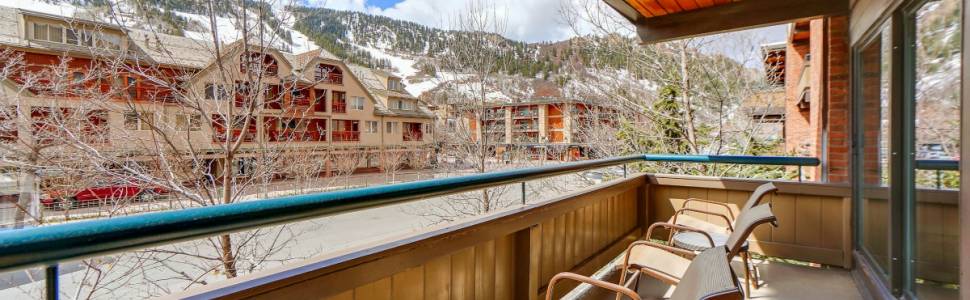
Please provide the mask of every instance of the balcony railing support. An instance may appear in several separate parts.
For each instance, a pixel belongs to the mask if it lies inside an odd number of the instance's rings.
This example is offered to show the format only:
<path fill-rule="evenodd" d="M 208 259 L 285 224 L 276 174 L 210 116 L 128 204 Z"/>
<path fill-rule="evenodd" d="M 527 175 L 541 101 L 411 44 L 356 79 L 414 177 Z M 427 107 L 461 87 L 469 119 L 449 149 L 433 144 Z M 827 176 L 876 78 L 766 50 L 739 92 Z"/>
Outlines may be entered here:
<path fill-rule="evenodd" d="M 523 206 L 526 205 L 526 182 L 524 181 L 522 182 L 521 183 L 521 201 Z"/>
<path fill-rule="evenodd" d="M 58 300 L 58 289 L 59 285 L 58 278 L 59 273 L 57 264 L 53 264 L 46 267 L 45 272 L 46 300 Z"/>

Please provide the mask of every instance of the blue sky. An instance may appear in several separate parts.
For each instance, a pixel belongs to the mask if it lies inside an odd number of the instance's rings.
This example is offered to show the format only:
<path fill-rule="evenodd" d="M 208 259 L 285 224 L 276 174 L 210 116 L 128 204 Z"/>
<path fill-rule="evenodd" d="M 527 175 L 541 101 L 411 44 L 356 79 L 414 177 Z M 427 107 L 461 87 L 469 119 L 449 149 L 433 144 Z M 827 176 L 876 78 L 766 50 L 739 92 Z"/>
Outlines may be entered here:
<path fill-rule="evenodd" d="M 366 5 L 370 5 L 382 8 L 383 9 L 389 8 L 398 3 L 402 1 L 403 0 L 368 0 Z"/>

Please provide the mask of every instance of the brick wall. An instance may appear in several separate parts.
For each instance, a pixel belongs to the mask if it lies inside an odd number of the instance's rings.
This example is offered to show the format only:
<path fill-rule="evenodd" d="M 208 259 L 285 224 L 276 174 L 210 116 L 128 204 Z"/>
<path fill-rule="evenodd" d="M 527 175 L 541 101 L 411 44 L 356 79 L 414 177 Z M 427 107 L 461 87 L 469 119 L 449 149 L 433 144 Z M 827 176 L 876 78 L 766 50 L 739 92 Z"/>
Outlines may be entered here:
<path fill-rule="evenodd" d="M 827 111 L 826 126 L 825 130 L 828 134 L 826 165 L 828 182 L 848 182 L 850 174 L 850 139 L 851 135 L 850 116 L 850 52 L 848 42 L 848 16 L 838 16 L 828 18 L 828 27 L 826 39 L 828 44 L 827 89 L 828 93 L 826 105 Z"/>
<path fill-rule="evenodd" d="M 805 168 L 804 173 L 808 180 L 826 180 L 830 182 L 849 182 L 849 147 L 850 137 L 849 72 L 848 21 L 846 15 L 809 21 L 810 32 L 808 41 L 789 42 L 786 54 L 786 97 L 785 150 L 792 155 L 819 157 L 823 162 L 822 168 Z M 803 76 L 808 76 L 807 80 L 810 88 L 808 108 L 797 107 L 803 90 L 799 85 Z M 810 72 L 802 71 L 810 65 Z"/>

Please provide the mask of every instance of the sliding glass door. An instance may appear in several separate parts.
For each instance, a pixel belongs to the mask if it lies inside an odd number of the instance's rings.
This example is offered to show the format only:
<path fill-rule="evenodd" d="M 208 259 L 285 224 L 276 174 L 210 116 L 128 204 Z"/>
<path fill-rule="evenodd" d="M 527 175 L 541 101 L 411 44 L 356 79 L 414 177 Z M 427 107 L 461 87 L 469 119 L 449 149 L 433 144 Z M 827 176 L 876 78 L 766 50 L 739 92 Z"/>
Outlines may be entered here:
<path fill-rule="evenodd" d="M 871 279 L 888 292 L 898 296 L 923 299 L 957 299 L 959 295 L 959 196 L 960 110 L 961 30 L 959 0 L 924 1 L 905 2 L 886 20 L 871 30 L 869 35 L 854 47 L 854 100 L 855 120 L 854 177 L 856 248 L 862 261 L 872 273 Z"/>
<path fill-rule="evenodd" d="M 859 248 L 883 280 L 887 280 L 890 267 L 889 247 L 890 233 L 889 227 L 890 205 L 889 201 L 890 179 L 890 89 L 892 48 L 890 26 L 884 26 L 862 48 L 857 55 L 857 62 L 859 70 L 857 100 L 859 127 L 858 133 L 859 149 L 857 160 L 858 176 L 857 184 L 861 187 L 858 191 L 857 211 Z"/>
<path fill-rule="evenodd" d="M 919 1 L 905 8 L 905 39 L 907 48 L 905 52 L 907 74 L 913 78 L 906 81 L 906 128 L 912 128 L 906 140 L 906 149 L 914 160 L 915 170 L 907 183 L 911 190 L 907 195 L 904 205 L 912 220 L 906 227 L 908 244 L 910 268 L 905 280 L 904 288 L 908 295 L 924 299 L 958 299 L 959 265 L 959 196 L 960 180 L 957 168 L 960 150 L 960 91 L 961 41 L 960 0 L 941 0 L 937 1 Z"/>

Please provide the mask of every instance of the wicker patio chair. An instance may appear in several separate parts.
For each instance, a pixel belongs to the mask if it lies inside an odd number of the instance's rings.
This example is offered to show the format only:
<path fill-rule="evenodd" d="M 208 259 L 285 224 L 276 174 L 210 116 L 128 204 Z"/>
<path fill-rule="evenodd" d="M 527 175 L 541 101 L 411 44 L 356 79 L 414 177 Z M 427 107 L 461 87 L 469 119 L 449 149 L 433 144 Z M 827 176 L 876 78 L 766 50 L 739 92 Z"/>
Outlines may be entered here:
<path fill-rule="evenodd" d="M 624 255 L 623 266 L 619 282 L 625 285 L 631 283 L 626 280 L 628 272 L 636 274 L 630 281 L 638 280 L 640 274 L 647 275 L 670 284 L 677 284 L 681 281 L 696 253 L 695 251 L 669 246 L 646 240 L 642 240 L 633 243 L 628 247 Z M 771 209 L 771 204 L 767 203 L 752 207 L 742 212 L 735 221 L 734 229 L 724 242 L 727 250 L 727 259 L 731 260 L 740 253 L 745 270 L 746 290 L 750 295 L 751 288 L 749 263 L 747 253 L 742 251 L 746 249 L 747 239 L 757 226 L 767 223 L 777 226 L 777 220 Z M 681 225 L 660 222 L 652 224 L 648 229 L 646 237 L 651 236 L 654 229 L 659 227 L 686 232 L 693 232 L 708 244 L 708 248 L 718 247 L 710 235 L 704 231 Z"/>
<path fill-rule="evenodd" d="M 737 226 L 735 217 L 730 207 L 726 203 L 711 201 L 703 199 L 690 198 L 683 203 L 681 208 L 677 210 L 671 218 L 670 223 L 678 225 L 690 227 L 695 230 L 687 231 L 672 228 L 668 237 L 668 244 L 681 248 L 694 251 L 700 251 L 710 248 L 709 239 L 716 246 L 725 245 L 729 235 Z M 774 183 L 765 183 L 756 188 L 739 212 L 739 216 L 758 204 L 770 193 L 778 190 Z M 745 268 L 752 268 L 745 271 L 745 280 L 753 283 L 755 289 L 760 287 L 759 283 L 760 279 L 759 272 L 749 263 L 750 255 L 748 243 L 746 241 L 741 247 L 740 252 Z M 713 211 L 709 209 L 692 208 L 687 206 L 693 202 L 700 202 L 723 207 L 727 214 Z M 726 226 L 699 219 L 691 216 L 688 212 L 713 216 L 725 221 Z M 705 232 L 707 236 L 702 236 L 697 230 Z"/>
<path fill-rule="evenodd" d="M 682 278 L 669 299 L 674 300 L 731 300 L 743 298 L 743 292 L 737 279 L 726 258 L 727 251 L 726 247 L 715 247 L 697 254 L 686 269 Z M 554 294 L 556 283 L 564 279 L 572 280 L 588 284 L 592 286 L 609 290 L 617 293 L 618 297 L 624 296 L 630 299 L 644 299 L 635 291 L 627 286 L 621 286 L 613 283 L 607 282 L 568 272 L 564 272 L 556 275 L 551 279 L 547 287 L 545 300 L 551 300 Z"/>

